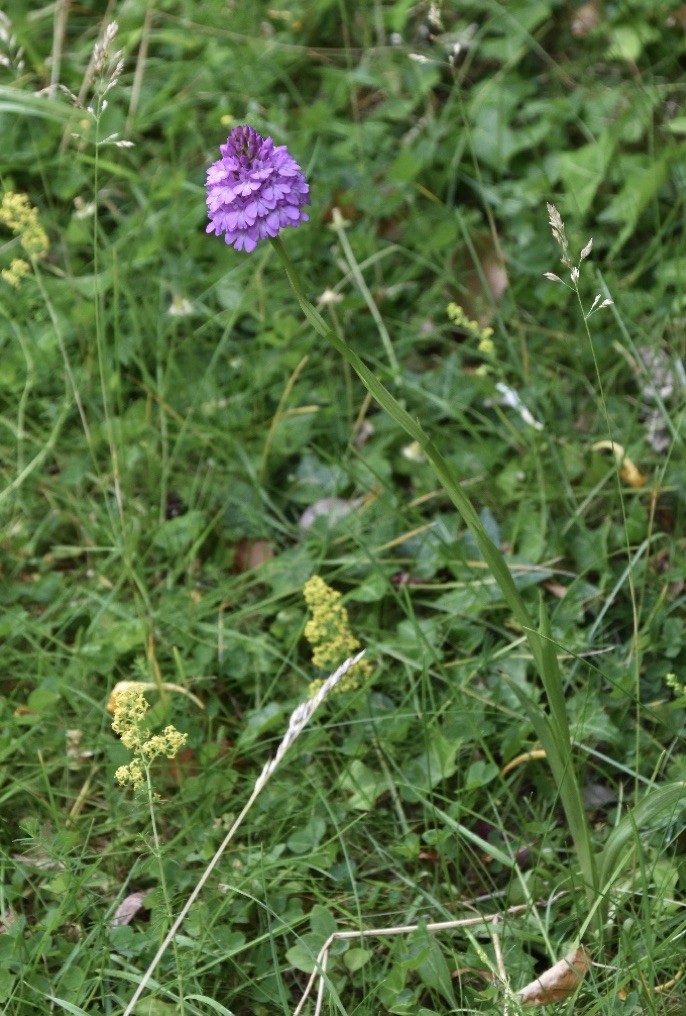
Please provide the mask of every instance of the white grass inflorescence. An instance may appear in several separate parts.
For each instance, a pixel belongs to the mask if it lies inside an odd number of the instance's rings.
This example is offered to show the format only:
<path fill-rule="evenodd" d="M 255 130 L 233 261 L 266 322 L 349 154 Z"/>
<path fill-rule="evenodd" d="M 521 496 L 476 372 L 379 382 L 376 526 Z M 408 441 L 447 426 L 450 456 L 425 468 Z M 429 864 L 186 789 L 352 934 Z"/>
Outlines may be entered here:
<path fill-rule="evenodd" d="M 560 283 L 575 292 L 579 300 L 581 300 L 578 286 L 581 263 L 590 256 L 593 246 L 593 239 L 591 238 L 580 252 L 578 264 L 574 265 L 569 256 L 569 246 L 566 236 L 564 223 L 558 210 L 554 205 L 547 203 L 549 222 L 554 238 L 562 252 L 561 262 L 570 271 L 571 287 L 555 273 L 549 271 L 542 274 L 550 281 Z M 608 297 L 603 299 L 602 294 L 597 294 L 591 307 L 583 316 L 586 321 L 597 311 L 613 304 L 613 300 Z"/>

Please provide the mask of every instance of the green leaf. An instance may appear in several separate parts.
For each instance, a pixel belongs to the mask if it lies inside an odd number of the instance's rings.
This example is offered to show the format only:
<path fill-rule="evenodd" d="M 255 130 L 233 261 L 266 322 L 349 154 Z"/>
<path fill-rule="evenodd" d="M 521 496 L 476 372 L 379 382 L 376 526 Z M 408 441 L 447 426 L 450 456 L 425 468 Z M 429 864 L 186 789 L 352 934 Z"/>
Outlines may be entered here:
<path fill-rule="evenodd" d="M 388 790 L 388 783 L 383 774 L 374 771 L 359 759 L 355 759 L 351 763 L 346 772 L 342 774 L 339 783 L 340 790 L 351 794 L 347 802 L 349 807 L 359 811 L 367 811 L 373 808 L 377 799 Z"/>
<path fill-rule="evenodd" d="M 72 1016 L 89 1016 L 89 1014 L 82 1008 L 68 1001 L 49 994 L 47 998 L 56 1005 L 63 1009 L 63 1010 L 72 1014 Z M 136 1013 L 140 1012 L 137 1008 Z"/>
<path fill-rule="evenodd" d="M 430 790 L 444 780 L 453 776 L 456 771 L 456 757 L 461 743 L 447 740 L 440 731 L 435 731 L 430 734 L 431 739 L 427 750 L 409 762 L 404 768 L 404 775 L 411 793 L 413 788 L 423 792 Z"/>
<path fill-rule="evenodd" d="M 312 852 L 318 846 L 326 831 L 326 824 L 323 818 L 315 816 L 305 825 L 297 829 L 288 839 L 287 843 L 289 848 L 293 853 L 300 854 L 306 854 Z"/>
<path fill-rule="evenodd" d="M 596 141 L 580 147 L 574 151 L 564 153 L 559 158 L 559 171 L 562 178 L 566 198 L 565 205 L 577 215 L 584 216 L 589 211 L 599 187 L 604 181 L 615 150 L 615 140 L 609 133 L 605 133 Z"/>
<path fill-rule="evenodd" d="M 477 789 L 488 784 L 497 777 L 499 771 L 498 766 L 491 762 L 481 760 L 477 760 L 470 765 L 465 780 L 465 790 L 470 790 Z"/>
<path fill-rule="evenodd" d="M 621 190 L 604 210 L 598 215 L 599 221 L 621 224 L 621 228 L 611 248 L 611 256 L 614 256 L 634 233 L 639 219 L 646 208 L 654 199 L 666 181 L 670 159 L 666 152 L 660 159 L 641 155 L 624 156 L 620 161 L 620 170 L 624 183 Z"/>
<path fill-rule="evenodd" d="M 0 91 L 0 114 L 9 113 L 17 115 L 37 117 L 62 123 L 66 123 L 74 114 L 74 109 L 64 103 L 58 102 L 45 96 L 39 96 L 30 91 L 19 90 L 10 86 L 1 86 Z"/>
<path fill-rule="evenodd" d="M 300 937 L 299 941 L 287 951 L 286 956 L 289 963 L 297 969 L 310 974 L 315 968 L 315 964 L 317 956 L 326 939 L 315 933 L 309 933 Z"/>
<path fill-rule="evenodd" d="M 194 994 L 186 995 L 186 999 L 190 1001 L 198 1001 L 208 1006 L 213 1011 L 223 1016 L 233 1016 L 232 1012 L 218 1002 L 204 995 Z"/>
<path fill-rule="evenodd" d="M 662 124 L 662 129 L 678 136 L 686 136 L 686 116 L 677 116 L 672 119 L 667 121 Z"/>
<path fill-rule="evenodd" d="M 134 1010 L 135 1016 L 176 1016 L 179 1010 L 177 1004 L 154 998 L 146 998 L 139 1001 L 135 1006 Z"/>
<path fill-rule="evenodd" d="M 319 904 L 315 904 L 310 913 L 310 925 L 312 932 L 320 936 L 322 945 L 333 934 L 337 931 L 337 924 L 332 914 L 329 909 Z"/>
<path fill-rule="evenodd" d="M 416 967 L 418 973 L 423 983 L 429 988 L 437 992 L 452 1008 L 457 1006 L 451 977 L 447 962 L 439 945 L 435 938 L 425 933 L 428 948 L 422 953 L 422 958 Z"/>
<path fill-rule="evenodd" d="M 185 552 L 193 542 L 198 539 L 207 525 L 205 513 L 198 510 L 192 510 L 171 520 L 164 521 L 155 534 L 153 540 L 154 545 L 170 555 L 179 555 Z"/>
<path fill-rule="evenodd" d="M 659 37 L 659 32 L 641 20 L 636 26 L 627 24 L 615 26 L 609 33 L 610 41 L 607 51 L 607 58 L 620 60 L 633 65 L 640 59 L 644 46 Z"/>
<path fill-rule="evenodd" d="M 260 708 L 251 711 L 248 715 L 238 740 L 238 748 L 244 750 L 251 746 L 266 733 L 281 727 L 284 714 L 283 706 L 273 701 Z"/>
<path fill-rule="evenodd" d="M 372 951 L 361 947 L 355 947 L 348 950 L 344 956 L 344 963 L 346 967 L 350 972 L 354 972 L 360 969 L 370 961 L 373 955 Z"/>

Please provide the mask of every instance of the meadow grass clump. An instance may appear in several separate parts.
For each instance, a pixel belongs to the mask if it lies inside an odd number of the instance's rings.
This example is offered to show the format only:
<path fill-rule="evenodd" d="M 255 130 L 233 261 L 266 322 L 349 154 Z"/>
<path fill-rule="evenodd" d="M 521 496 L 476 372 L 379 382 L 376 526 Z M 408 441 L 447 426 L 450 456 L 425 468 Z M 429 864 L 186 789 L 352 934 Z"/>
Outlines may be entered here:
<path fill-rule="evenodd" d="M 0 13 L 0 228 L 4 232 L 0 308 L 0 760 L 0 1010 L 14 1016 L 38 1012 L 227 1014 L 513 1012 L 545 991 L 582 1016 L 677 1012 L 684 1007 L 684 581 L 684 209 L 679 85 L 684 42 L 678 19 L 641 0 L 582 21 L 551 0 L 490 5 L 307 5 L 307 12 L 238 2 L 230 9 L 173 0 L 162 9 L 134 0 L 96 17 L 86 8 L 13 2 L 10 20 Z"/>

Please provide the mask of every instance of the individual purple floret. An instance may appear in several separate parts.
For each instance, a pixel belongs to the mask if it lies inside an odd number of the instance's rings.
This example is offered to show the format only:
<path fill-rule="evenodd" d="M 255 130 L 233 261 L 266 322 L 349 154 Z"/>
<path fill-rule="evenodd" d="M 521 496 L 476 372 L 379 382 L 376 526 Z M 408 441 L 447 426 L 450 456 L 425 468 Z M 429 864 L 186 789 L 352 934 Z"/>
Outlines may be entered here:
<path fill-rule="evenodd" d="M 301 208 L 309 203 L 309 187 L 302 171 L 285 146 L 275 146 L 271 138 L 264 138 L 250 126 L 238 126 L 232 130 L 225 144 L 220 146 L 221 158 L 210 167 L 207 174 L 207 204 L 210 221 L 206 231 L 224 236 L 226 243 L 238 250 L 252 251 L 259 240 L 275 236 L 286 226 L 298 226 L 309 218 Z"/>

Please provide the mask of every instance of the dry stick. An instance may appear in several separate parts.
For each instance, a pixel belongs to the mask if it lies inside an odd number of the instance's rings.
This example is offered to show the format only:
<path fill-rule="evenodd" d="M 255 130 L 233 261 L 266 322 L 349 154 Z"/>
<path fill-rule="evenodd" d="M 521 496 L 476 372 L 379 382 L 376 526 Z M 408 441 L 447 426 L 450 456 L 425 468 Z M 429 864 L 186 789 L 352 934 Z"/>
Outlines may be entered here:
<path fill-rule="evenodd" d="M 55 86 L 59 83 L 62 56 L 70 3 L 70 0 L 60 0 L 56 3 L 53 31 L 53 42 L 51 58 L 51 86 Z"/>
<path fill-rule="evenodd" d="M 492 941 L 499 978 L 508 996 L 511 995 L 508 976 L 505 966 L 501 943 L 500 935 L 497 930 L 497 926 L 500 922 L 500 915 L 497 915 L 493 923 Z M 504 1005 L 504 1016 L 509 1016 L 510 1009 L 509 1004 L 510 999 L 506 998 Z"/>
<path fill-rule="evenodd" d="M 464 927 L 471 927 L 486 923 L 495 923 L 501 920 L 503 916 L 522 913 L 530 909 L 530 904 L 526 903 L 510 907 L 502 913 L 478 916 L 450 921 L 408 925 L 343 932 L 334 932 L 323 945 L 317 957 L 315 969 L 311 975 L 298 1006 L 294 1011 L 293 1016 L 299 1016 L 316 980 L 317 976 L 321 977 L 315 1016 L 320 1012 L 321 998 L 323 993 L 329 949 L 334 941 L 339 941 L 373 937 L 387 937 L 412 933 L 423 927 L 428 933 Z"/>
<path fill-rule="evenodd" d="M 154 10 L 151 6 L 146 12 L 132 84 L 129 106 L 124 133 L 125 138 L 129 136 L 138 107 L 143 81 L 149 46 L 150 36 Z"/>
<path fill-rule="evenodd" d="M 291 715 L 286 733 L 273 758 L 267 762 L 255 784 L 250 797 L 217 850 L 151 961 L 122 1016 L 130 1016 L 147 985 L 157 965 L 171 943 L 219 860 L 259 794 L 291 746 L 307 725 L 315 711 L 341 679 L 365 655 L 363 650 L 355 656 L 346 660 L 337 670 L 326 679 L 314 696 L 297 707 Z"/>

